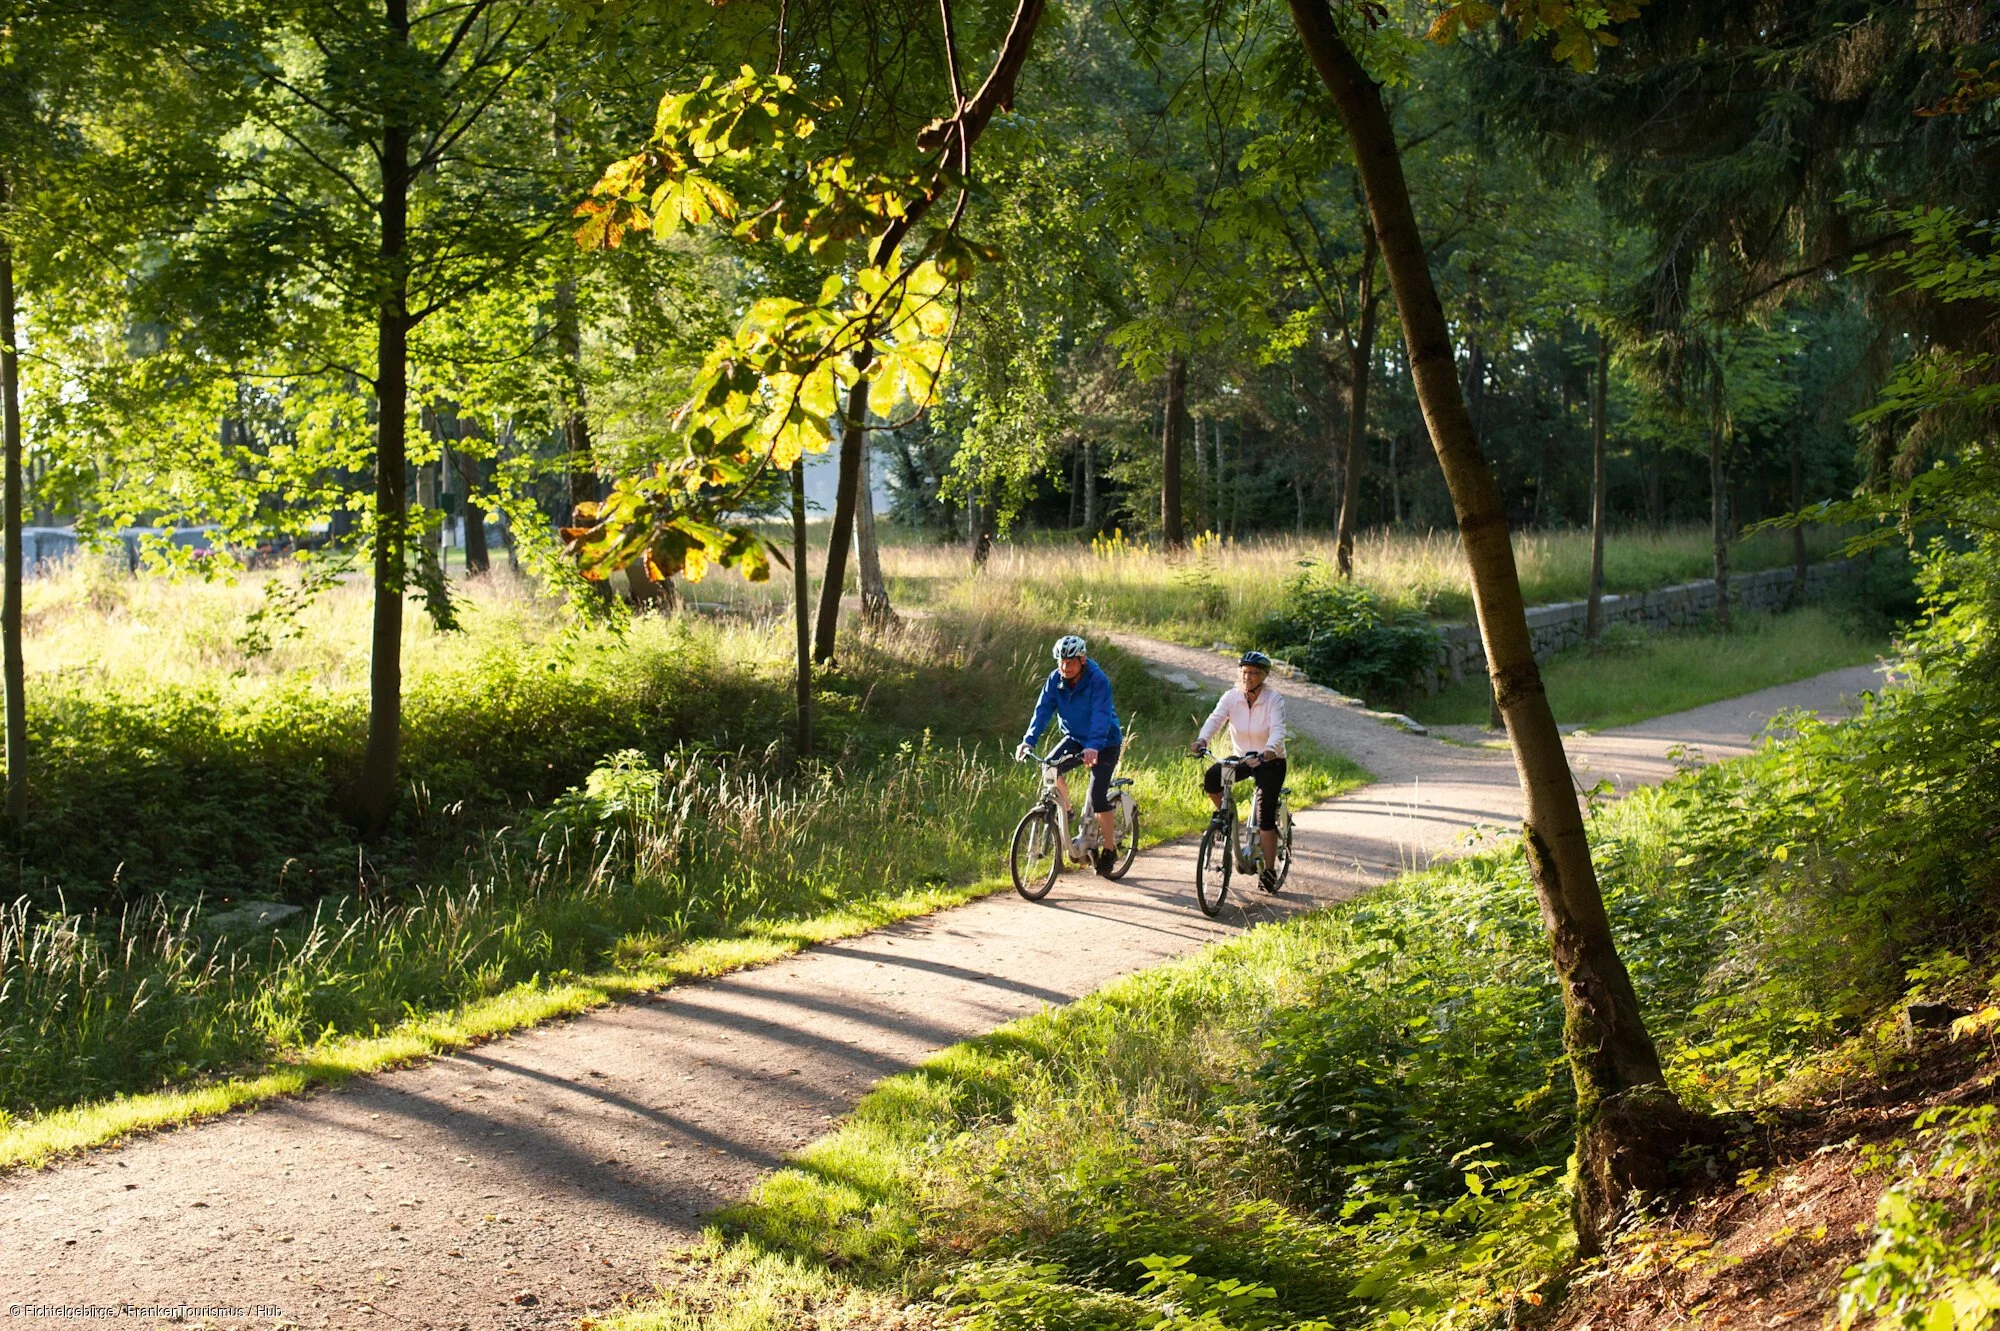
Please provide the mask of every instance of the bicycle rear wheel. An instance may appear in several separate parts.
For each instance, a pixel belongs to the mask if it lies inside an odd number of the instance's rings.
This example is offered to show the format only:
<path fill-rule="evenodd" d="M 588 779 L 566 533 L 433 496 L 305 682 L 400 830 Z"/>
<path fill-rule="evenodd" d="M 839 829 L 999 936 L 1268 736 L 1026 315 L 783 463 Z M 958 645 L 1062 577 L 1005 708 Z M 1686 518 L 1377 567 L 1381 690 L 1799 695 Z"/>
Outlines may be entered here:
<path fill-rule="evenodd" d="M 1276 855 L 1271 886 L 1267 890 L 1274 894 L 1282 890 L 1292 866 L 1293 820 L 1288 804 L 1281 802 L 1278 807 L 1276 822 L 1277 826 Z"/>
<path fill-rule="evenodd" d="M 1026 814 L 1014 830 L 1010 850 L 1010 869 L 1017 892 L 1028 901 L 1039 901 L 1050 891 L 1061 869 L 1064 848 L 1053 813 L 1045 808 L 1037 807 Z"/>
<path fill-rule="evenodd" d="M 1199 906 L 1204 914 L 1212 918 L 1219 914 L 1226 896 L 1232 870 L 1228 828 L 1211 823 L 1204 834 L 1199 848 L 1196 869 L 1196 893 Z"/>
<path fill-rule="evenodd" d="M 1116 824 L 1120 847 L 1119 856 L 1112 869 L 1106 876 L 1112 880 L 1122 879 L 1130 869 L 1136 855 L 1140 832 L 1140 814 L 1137 804 L 1127 796 L 1119 800 L 1116 809 Z"/>

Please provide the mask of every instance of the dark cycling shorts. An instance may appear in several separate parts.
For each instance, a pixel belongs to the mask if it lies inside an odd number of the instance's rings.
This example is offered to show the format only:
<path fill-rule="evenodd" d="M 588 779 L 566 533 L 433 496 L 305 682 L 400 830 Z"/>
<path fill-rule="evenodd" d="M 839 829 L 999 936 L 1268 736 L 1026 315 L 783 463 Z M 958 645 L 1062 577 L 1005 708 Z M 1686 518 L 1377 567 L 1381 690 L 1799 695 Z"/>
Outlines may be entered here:
<path fill-rule="evenodd" d="M 1111 745 L 1099 750 L 1096 765 L 1091 770 L 1089 797 L 1090 811 L 1097 813 L 1111 812 L 1113 807 L 1109 786 L 1114 777 L 1121 752 L 1121 745 Z M 1049 755 L 1057 763 L 1057 772 L 1066 773 L 1081 765 L 1084 745 L 1073 737 L 1062 741 Z"/>
<path fill-rule="evenodd" d="M 1277 807 L 1285 778 L 1287 765 L 1285 759 L 1267 757 L 1254 767 L 1238 767 L 1233 770 L 1236 783 L 1248 779 L 1254 780 L 1258 793 L 1258 825 L 1261 830 L 1276 830 Z M 1218 763 L 1208 768 L 1203 781 L 1204 789 L 1213 796 L 1222 793 L 1224 775 L 1229 769 Z"/>

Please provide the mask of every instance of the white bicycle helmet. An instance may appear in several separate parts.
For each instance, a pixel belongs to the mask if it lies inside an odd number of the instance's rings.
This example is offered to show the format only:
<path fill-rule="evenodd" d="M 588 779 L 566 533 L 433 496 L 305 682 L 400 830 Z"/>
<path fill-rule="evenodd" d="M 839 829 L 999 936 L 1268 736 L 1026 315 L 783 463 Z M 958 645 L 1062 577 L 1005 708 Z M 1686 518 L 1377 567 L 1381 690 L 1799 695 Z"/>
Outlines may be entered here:
<path fill-rule="evenodd" d="M 1082 658 L 1088 655 L 1087 643 L 1081 636 L 1067 635 L 1057 641 L 1053 649 L 1053 656 L 1058 662 L 1069 659 Z"/>

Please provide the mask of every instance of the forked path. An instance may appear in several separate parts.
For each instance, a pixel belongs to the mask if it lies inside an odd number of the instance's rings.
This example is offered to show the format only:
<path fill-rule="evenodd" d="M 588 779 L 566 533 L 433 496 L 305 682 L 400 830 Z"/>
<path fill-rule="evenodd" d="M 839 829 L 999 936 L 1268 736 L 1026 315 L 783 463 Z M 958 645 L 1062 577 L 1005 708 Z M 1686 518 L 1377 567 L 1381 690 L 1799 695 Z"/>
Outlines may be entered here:
<path fill-rule="evenodd" d="M 1147 851 L 1119 885 L 1071 873 L 1040 906 L 1003 895 L 706 983 L 688 985 L 395 1072 L 0 1179 L 0 1296 L 14 1325 L 133 1305 L 162 1312 L 113 1314 L 119 1325 L 557 1327 L 652 1289 L 661 1251 L 695 1235 L 700 1215 L 745 1191 L 854 1104 L 869 1087 L 952 1043 L 1261 921 L 1350 894 L 1462 844 L 1468 829 L 1515 820 L 1520 804 L 1506 753 L 1406 734 L 1311 686 L 1283 679 L 1292 726 L 1377 773 L 1377 783 L 1298 816 L 1296 872 L 1283 898 L 1232 897 L 1221 921 L 1204 920 L 1191 897 L 1192 848 L 1183 843 Z M 1862 667 L 1577 742 L 1572 755 L 1584 787 L 1607 775 L 1625 787 L 1672 773 L 1671 746 L 1690 745 L 1711 759 L 1747 750 L 1772 713 L 1795 705 L 1831 712 L 1879 678 Z M 1234 672 L 1220 656 L 1127 636 L 1119 644 L 1206 693 Z"/>

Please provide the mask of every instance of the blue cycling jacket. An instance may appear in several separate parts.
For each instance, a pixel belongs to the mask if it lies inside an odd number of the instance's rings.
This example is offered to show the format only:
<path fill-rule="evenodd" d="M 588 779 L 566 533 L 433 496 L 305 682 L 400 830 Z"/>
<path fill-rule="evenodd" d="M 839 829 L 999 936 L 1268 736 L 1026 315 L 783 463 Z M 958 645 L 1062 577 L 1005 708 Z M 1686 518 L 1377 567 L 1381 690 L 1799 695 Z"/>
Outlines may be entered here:
<path fill-rule="evenodd" d="M 1053 714 L 1058 718 L 1064 735 L 1079 741 L 1084 748 L 1101 750 L 1122 744 L 1122 728 L 1113 703 L 1111 683 L 1107 674 L 1093 661 L 1087 660 L 1074 685 L 1065 682 L 1059 667 L 1051 671 L 1044 684 L 1023 743 L 1034 747 Z"/>

